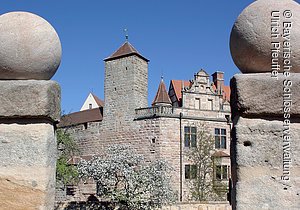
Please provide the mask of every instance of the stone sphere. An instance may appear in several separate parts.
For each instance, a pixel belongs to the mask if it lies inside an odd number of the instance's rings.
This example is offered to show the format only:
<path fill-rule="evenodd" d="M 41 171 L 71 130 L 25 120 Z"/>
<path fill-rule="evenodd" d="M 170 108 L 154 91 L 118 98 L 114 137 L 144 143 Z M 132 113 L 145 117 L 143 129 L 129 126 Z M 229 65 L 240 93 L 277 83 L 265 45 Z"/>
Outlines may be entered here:
<path fill-rule="evenodd" d="M 26 12 L 10 12 L 0 16 L 0 79 L 9 80 L 19 79 L 20 80 L 27 80 L 31 79 L 40 80 L 49 80 L 54 75 L 60 64 L 62 51 L 59 38 L 54 28 L 44 19 L 34 14 Z"/>
<path fill-rule="evenodd" d="M 285 71 L 287 70 L 291 72 L 300 72 L 300 5 L 296 2 L 292 0 L 257 0 L 242 11 L 242 12 L 237 19 L 232 29 L 230 37 L 230 50 L 234 62 L 241 72 L 246 73 L 251 73 L 270 72 L 276 68 L 272 68 L 272 64 L 277 64 L 276 58 L 280 67 L 277 72 L 283 72 L 283 59 L 286 59 L 285 64 L 288 64 L 292 66 L 290 69 L 286 68 Z M 280 51 L 276 53 L 276 49 Z"/>

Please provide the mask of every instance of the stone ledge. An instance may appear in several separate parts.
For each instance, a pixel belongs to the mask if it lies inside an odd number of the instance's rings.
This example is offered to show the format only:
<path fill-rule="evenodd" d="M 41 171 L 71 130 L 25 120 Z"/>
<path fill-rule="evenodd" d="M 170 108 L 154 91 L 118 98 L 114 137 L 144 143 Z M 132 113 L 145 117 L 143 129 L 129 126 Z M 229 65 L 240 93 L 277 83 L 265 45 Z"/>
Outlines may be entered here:
<path fill-rule="evenodd" d="M 290 112 L 291 116 L 300 116 L 300 74 L 295 73 L 291 73 L 289 77 L 286 77 L 282 74 L 278 75 L 278 80 L 271 77 L 271 73 L 259 73 L 257 74 L 236 74 L 231 80 L 231 104 L 233 117 L 237 114 L 244 116 L 273 116 L 283 117 L 283 102 L 284 86 L 283 84 L 285 79 L 292 81 L 292 86 L 290 86 L 291 91 L 292 95 L 291 96 L 292 104 Z"/>
<path fill-rule="evenodd" d="M 60 87 L 57 82 L 53 81 L 23 80 L 11 80 L 7 81 L 0 81 L 0 118 L 46 118 L 51 120 L 55 122 L 58 122 L 60 118 Z"/>

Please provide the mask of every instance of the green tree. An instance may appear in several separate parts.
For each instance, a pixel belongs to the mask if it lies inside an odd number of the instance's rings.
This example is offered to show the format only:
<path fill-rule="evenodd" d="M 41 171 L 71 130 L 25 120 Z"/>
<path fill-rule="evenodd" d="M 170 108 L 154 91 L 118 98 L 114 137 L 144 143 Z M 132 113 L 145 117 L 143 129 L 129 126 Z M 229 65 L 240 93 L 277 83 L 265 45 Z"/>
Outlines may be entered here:
<path fill-rule="evenodd" d="M 158 160 L 148 163 L 142 156 L 137 154 L 134 150 L 127 145 L 116 145 L 108 148 L 102 156 L 94 157 L 89 161 L 82 160 L 78 165 L 79 173 L 81 178 L 93 178 L 97 184 L 97 195 L 104 200 L 110 200 L 110 201 L 114 208 L 135 210 L 133 209 L 150 209 L 160 207 L 175 200 L 175 194 L 171 188 L 170 175 L 171 167 L 164 161 Z"/>
<path fill-rule="evenodd" d="M 58 183 L 62 183 L 64 187 L 67 185 L 72 184 L 76 184 L 78 180 L 78 174 L 77 167 L 68 163 L 68 162 L 74 155 L 78 154 L 79 151 L 76 144 L 69 133 L 62 129 L 58 129 L 56 135 L 57 133 L 57 143 L 58 147 L 59 155 L 56 165 L 56 179 Z"/>

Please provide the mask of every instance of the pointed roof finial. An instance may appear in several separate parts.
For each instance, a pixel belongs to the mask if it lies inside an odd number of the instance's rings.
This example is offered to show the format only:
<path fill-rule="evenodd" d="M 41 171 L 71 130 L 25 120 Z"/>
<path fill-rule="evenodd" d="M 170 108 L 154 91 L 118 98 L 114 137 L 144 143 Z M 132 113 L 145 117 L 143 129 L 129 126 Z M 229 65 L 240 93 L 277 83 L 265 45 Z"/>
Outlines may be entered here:
<path fill-rule="evenodd" d="M 128 42 L 128 29 L 126 27 L 124 30 L 126 42 Z"/>

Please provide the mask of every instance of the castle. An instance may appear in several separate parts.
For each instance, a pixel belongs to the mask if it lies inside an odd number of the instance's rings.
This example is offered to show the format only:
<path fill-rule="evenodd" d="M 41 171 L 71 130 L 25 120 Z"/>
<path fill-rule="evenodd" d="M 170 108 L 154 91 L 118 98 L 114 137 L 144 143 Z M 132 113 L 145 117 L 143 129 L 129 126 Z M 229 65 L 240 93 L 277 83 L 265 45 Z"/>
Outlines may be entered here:
<path fill-rule="evenodd" d="M 79 146 L 83 158 L 88 158 L 102 150 L 110 144 L 123 143 L 129 144 L 140 153 L 145 155 L 149 159 L 162 158 L 168 161 L 175 170 L 173 176 L 173 187 L 178 193 L 178 201 L 187 201 L 190 196 L 187 181 L 193 178 L 192 171 L 193 165 L 188 159 L 186 155 L 190 147 L 195 147 L 197 138 L 197 126 L 204 124 L 209 132 L 215 137 L 215 148 L 213 156 L 219 157 L 221 161 L 215 168 L 214 179 L 227 183 L 230 176 L 230 131 L 231 127 L 230 116 L 230 88 L 224 85 L 223 72 L 215 72 L 212 76 L 212 83 L 209 75 L 203 69 L 196 73 L 191 81 L 171 80 L 168 93 L 163 78 L 161 81 L 151 107 L 148 107 L 148 59 L 141 55 L 127 40 L 121 47 L 110 56 L 104 60 L 105 66 L 104 103 L 94 95 L 90 94 L 79 112 L 74 113 L 64 116 L 59 126 L 68 129 Z M 89 190 L 82 190 L 82 193 L 90 194 Z M 71 162 L 75 163 L 79 159 L 74 158 Z"/>

